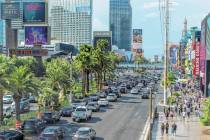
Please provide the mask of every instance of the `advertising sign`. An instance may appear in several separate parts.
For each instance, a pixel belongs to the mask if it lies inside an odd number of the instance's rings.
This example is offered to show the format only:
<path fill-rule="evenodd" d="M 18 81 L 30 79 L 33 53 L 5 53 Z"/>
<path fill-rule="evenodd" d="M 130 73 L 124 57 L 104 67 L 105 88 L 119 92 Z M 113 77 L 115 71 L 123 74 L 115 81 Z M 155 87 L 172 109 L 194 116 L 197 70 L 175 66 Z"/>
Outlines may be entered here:
<path fill-rule="evenodd" d="M 140 43 L 141 45 L 142 41 L 142 29 L 133 29 L 133 43 Z"/>
<path fill-rule="evenodd" d="M 95 31 L 94 34 L 94 42 L 93 43 L 95 48 L 97 46 L 97 42 L 100 40 L 107 40 L 108 41 L 108 45 L 106 49 L 108 51 L 112 51 L 112 32 L 108 31 Z"/>
<path fill-rule="evenodd" d="M 48 43 L 48 26 L 25 26 L 25 45 L 47 45 Z"/>
<path fill-rule="evenodd" d="M 48 50 L 46 49 L 36 49 L 30 48 L 32 49 L 10 49 L 9 52 L 10 56 L 16 55 L 17 56 L 47 56 L 48 54 Z"/>
<path fill-rule="evenodd" d="M 14 3 L 1 3 L 1 18 L 4 19 L 19 19 L 20 17 L 20 3 L 16 2 Z"/>
<path fill-rule="evenodd" d="M 26 23 L 31 23 L 38 22 L 42 23 L 40 22 L 45 22 L 46 11 L 46 7 L 45 2 L 24 2 L 23 5 L 23 22 Z"/>
<path fill-rule="evenodd" d="M 195 58 L 193 63 L 194 63 L 193 71 L 193 75 L 196 76 L 200 76 L 200 42 L 199 42 L 195 43 L 196 48 L 195 46 Z"/>

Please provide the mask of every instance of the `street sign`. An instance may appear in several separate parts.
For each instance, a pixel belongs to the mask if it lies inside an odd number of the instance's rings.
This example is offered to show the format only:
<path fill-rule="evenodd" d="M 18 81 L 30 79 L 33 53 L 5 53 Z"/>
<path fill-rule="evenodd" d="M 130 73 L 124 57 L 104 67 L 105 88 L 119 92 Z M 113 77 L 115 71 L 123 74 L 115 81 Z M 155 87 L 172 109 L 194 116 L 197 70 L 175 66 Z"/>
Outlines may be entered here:
<path fill-rule="evenodd" d="M 48 54 L 48 50 L 46 49 L 32 48 L 28 48 L 26 49 L 10 49 L 9 52 L 10 56 L 16 55 L 17 56 L 47 56 Z"/>

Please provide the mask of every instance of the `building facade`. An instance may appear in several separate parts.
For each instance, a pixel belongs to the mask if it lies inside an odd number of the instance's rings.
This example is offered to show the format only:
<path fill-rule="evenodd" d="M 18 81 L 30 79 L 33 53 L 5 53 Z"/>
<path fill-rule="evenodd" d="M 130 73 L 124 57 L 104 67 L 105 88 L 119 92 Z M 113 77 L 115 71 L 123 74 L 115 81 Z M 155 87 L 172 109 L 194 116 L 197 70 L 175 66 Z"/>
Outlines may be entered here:
<path fill-rule="evenodd" d="M 56 0 L 54 1 L 49 1 L 49 11 L 49 18 L 51 29 L 51 36 L 52 40 L 57 40 L 61 42 L 66 42 L 78 47 L 83 44 L 91 44 L 92 40 L 92 0 Z"/>
<path fill-rule="evenodd" d="M 109 27 L 110 25 L 110 31 L 112 31 L 112 41 L 113 45 L 115 45 L 119 47 L 119 49 L 131 50 L 132 31 L 132 10 L 130 2 L 130 0 L 110 0 L 110 22 Z"/>

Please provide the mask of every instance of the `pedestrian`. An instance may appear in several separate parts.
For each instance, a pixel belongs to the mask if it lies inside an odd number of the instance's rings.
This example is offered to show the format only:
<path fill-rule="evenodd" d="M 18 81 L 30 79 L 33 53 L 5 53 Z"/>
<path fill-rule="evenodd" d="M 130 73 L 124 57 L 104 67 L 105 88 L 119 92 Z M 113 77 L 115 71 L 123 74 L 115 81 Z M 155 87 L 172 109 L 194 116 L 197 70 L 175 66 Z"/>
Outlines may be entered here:
<path fill-rule="evenodd" d="M 191 112 L 190 108 L 187 108 L 187 112 L 188 120 L 190 117 L 190 110 Z"/>
<path fill-rule="evenodd" d="M 172 124 L 172 135 L 175 136 L 176 134 L 177 126 L 175 122 Z"/>
<path fill-rule="evenodd" d="M 168 135 L 169 125 L 168 121 L 165 126 L 166 131 L 166 135 Z"/>
<path fill-rule="evenodd" d="M 169 115 L 169 111 L 167 111 L 165 115 L 167 120 L 168 120 Z"/>
<path fill-rule="evenodd" d="M 161 125 L 161 134 L 163 137 L 164 134 L 165 126 L 163 122 Z"/>
<path fill-rule="evenodd" d="M 184 110 L 182 113 L 183 120 L 185 121 L 186 113 Z"/>
<path fill-rule="evenodd" d="M 174 114 L 173 111 L 171 111 L 170 116 L 173 121 Z"/>

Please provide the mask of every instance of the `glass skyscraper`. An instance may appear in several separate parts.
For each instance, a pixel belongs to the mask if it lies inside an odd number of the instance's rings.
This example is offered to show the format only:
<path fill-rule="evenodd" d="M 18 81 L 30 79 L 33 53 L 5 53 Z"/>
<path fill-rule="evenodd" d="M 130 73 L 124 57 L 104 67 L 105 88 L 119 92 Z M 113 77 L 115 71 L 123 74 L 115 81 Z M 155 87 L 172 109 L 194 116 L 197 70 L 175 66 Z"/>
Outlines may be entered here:
<path fill-rule="evenodd" d="M 4 41 L 6 41 L 5 38 L 5 21 L 4 20 L 0 20 L 0 53 L 2 51 L 3 47 L 3 45 L 4 47 L 6 42 Z M 4 0 L 0 0 L 0 3 L 4 2 Z"/>
<path fill-rule="evenodd" d="M 76 47 L 78 47 L 83 44 L 91 44 L 92 40 L 92 0 L 53 0 L 48 2 L 50 2 L 50 9 L 49 14 L 51 30 L 51 36 L 53 40 L 55 40 L 68 43 L 75 46 Z"/>
<path fill-rule="evenodd" d="M 131 50 L 132 31 L 132 10 L 130 2 L 130 0 L 110 0 L 110 31 L 112 31 L 112 41 L 113 45 L 115 45 L 119 47 L 119 49 Z"/>

